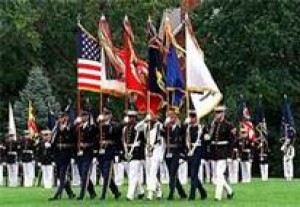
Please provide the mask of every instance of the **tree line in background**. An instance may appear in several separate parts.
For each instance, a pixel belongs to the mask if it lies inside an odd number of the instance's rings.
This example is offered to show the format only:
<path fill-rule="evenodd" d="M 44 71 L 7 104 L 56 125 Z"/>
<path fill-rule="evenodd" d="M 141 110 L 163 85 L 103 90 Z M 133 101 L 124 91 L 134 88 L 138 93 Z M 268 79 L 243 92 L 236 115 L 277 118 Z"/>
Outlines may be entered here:
<path fill-rule="evenodd" d="M 229 116 L 234 122 L 237 118 L 237 108 L 236 103 L 240 93 L 244 95 L 251 110 L 255 107 L 259 94 L 263 94 L 263 100 L 266 110 L 266 116 L 269 132 L 269 140 L 271 148 L 271 175 L 277 175 L 281 173 L 281 156 L 279 139 L 283 94 L 286 93 L 291 101 L 297 129 L 300 130 L 297 125 L 300 109 L 298 95 L 300 91 L 300 43 L 299 39 L 300 29 L 300 8 L 297 0 L 286 1 L 282 0 L 253 0 L 249 1 L 237 0 L 204 0 L 202 4 L 190 13 L 190 17 L 194 26 L 196 35 L 205 54 L 205 60 L 213 76 L 224 96 L 224 103 L 229 107 Z M 0 86 L 0 133 L 2 138 L 6 132 L 8 115 L 8 101 L 15 103 L 15 109 L 24 116 L 27 102 L 24 98 L 24 90 L 36 98 L 39 110 L 37 115 L 45 119 L 45 111 L 49 102 L 57 107 L 65 106 L 69 98 L 75 101 L 76 91 L 76 16 L 80 14 L 82 23 L 93 35 L 97 36 L 97 23 L 101 15 L 105 13 L 113 32 L 113 39 L 116 45 L 120 45 L 122 40 L 121 25 L 124 15 L 127 14 L 132 24 L 135 36 L 135 47 L 139 55 L 146 60 L 147 56 L 147 40 L 145 28 L 149 14 L 159 27 L 163 9 L 180 6 L 180 1 L 159 0 L 143 1 L 115 1 L 111 0 L 103 1 L 89 0 L 67 1 L 31 1 L 0 1 L 0 75 L 1 79 Z M 45 92 L 41 94 L 31 91 L 32 86 L 45 88 Z M 94 105 L 98 105 L 98 95 L 92 94 L 91 101 Z M 118 111 L 122 111 L 120 99 L 114 107 Z M 29 76 L 31 69 L 38 74 L 40 69 L 42 75 Z M 295 157 L 296 167 L 300 162 L 300 158 Z M 33 86 L 36 81 L 43 84 L 39 86 Z M 42 103 L 42 97 L 47 97 L 46 103 Z M 300 175 L 300 170 L 296 169 L 296 174 Z M 24 124 L 24 120 L 17 120 Z"/>

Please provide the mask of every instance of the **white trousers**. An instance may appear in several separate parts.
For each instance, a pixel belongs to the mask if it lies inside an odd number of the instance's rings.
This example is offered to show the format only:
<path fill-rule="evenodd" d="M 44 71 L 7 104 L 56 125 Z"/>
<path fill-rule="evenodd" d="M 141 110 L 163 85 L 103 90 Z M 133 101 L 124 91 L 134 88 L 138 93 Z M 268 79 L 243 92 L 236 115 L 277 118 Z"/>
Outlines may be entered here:
<path fill-rule="evenodd" d="M 50 164 L 48 165 L 43 165 L 41 166 L 42 174 L 42 181 L 44 188 L 47 188 L 48 189 L 53 187 L 54 181 L 54 166 Z"/>
<path fill-rule="evenodd" d="M 204 159 L 201 159 L 201 162 L 199 168 L 199 173 L 198 175 L 199 179 L 202 183 L 206 182 L 209 183 L 211 179 L 211 171 L 210 162 Z"/>
<path fill-rule="evenodd" d="M 35 163 L 33 162 L 24 162 L 26 163 L 22 163 L 23 169 L 23 173 L 24 187 L 32 187 L 33 185 L 34 180 L 35 176 Z"/>
<path fill-rule="evenodd" d="M 135 196 L 135 194 L 143 194 L 142 183 L 140 183 L 141 174 L 143 166 L 143 162 L 140 160 L 133 160 L 128 163 L 129 167 L 128 182 L 128 187 L 127 198 L 131 200 L 133 200 Z"/>
<path fill-rule="evenodd" d="M 0 164 L 0 186 L 3 186 L 4 184 L 3 170 L 3 164 Z"/>
<path fill-rule="evenodd" d="M 18 177 L 19 165 L 18 163 L 13 163 L 15 164 L 7 164 L 8 176 L 8 186 L 11 187 L 17 187 L 19 183 L 18 181 Z"/>
<path fill-rule="evenodd" d="M 187 161 L 180 159 L 179 161 L 180 165 L 179 163 L 178 174 L 178 178 L 181 184 L 183 185 L 187 184 L 188 180 L 188 165 Z"/>
<path fill-rule="evenodd" d="M 161 191 L 161 186 L 159 180 L 157 179 L 157 175 L 159 170 L 160 164 L 162 160 L 160 156 L 157 155 L 156 150 L 153 150 L 153 153 L 151 157 L 147 157 L 146 162 L 147 163 L 146 166 L 147 190 L 152 192 Z"/>
<path fill-rule="evenodd" d="M 217 161 L 213 160 L 209 161 L 210 163 L 211 168 L 211 172 L 212 178 L 211 179 L 213 184 L 216 184 L 217 175 L 217 171 L 216 164 L 217 166 Z"/>
<path fill-rule="evenodd" d="M 268 167 L 269 167 L 267 163 L 263 164 L 260 164 L 260 169 L 262 181 L 267 181 L 268 179 Z"/>
<path fill-rule="evenodd" d="M 245 183 L 250 183 L 251 181 L 251 173 L 252 163 L 249 161 L 243 161 L 241 162 L 242 178 L 242 182 Z"/>
<path fill-rule="evenodd" d="M 113 166 L 114 172 L 114 179 L 115 183 L 117 186 L 121 186 L 123 184 L 124 180 L 124 163 L 122 162 L 116 162 L 116 164 L 115 162 Z"/>
<path fill-rule="evenodd" d="M 96 185 L 97 179 L 97 163 L 98 165 L 97 160 L 96 158 L 93 158 L 92 164 L 90 165 L 92 165 L 90 171 L 91 169 L 90 173 L 90 177 L 91 181 L 93 184 L 94 185 Z"/>
<path fill-rule="evenodd" d="M 239 161 L 240 160 L 236 159 L 231 160 L 233 159 L 229 160 L 228 161 L 228 167 L 229 181 L 231 184 L 235 184 L 238 183 L 239 167 Z"/>
<path fill-rule="evenodd" d="M 283 159 L 284 174 L 284 178 L 285 177 L 287 181 L 291 181 L 294 176 L 294 172 L 293 159 Z"/>
<path fill-rule="evenodd" d="M 232 194 L 232 189 L 227 182 L 224 174 L 226 170 L 227 163 L 225 159 L 223 160 L 218 160 L 213 162 L 215 162 L 216 174 L 216 178 L 215 182 L 216 187 L 215 194 L 215 199 L 219 200 L 223 199 L 222 198 L 223 191 L 224 187 L 227 193 L 228 194 Z"/>
<path fill-rule="evenodd" d="M 164 160 L 161 164 L 160 162 L 159 170 L 160 168 L 160 177 L 162 184 L 168 184 L 169 182 L 169 175 L 167 166 L 165 161 Z"/>
<path fill-rule="evenodd" d="M 76 161 L 71 161 L 71 166 L 72 180 L 71 182 L 73 186 L 79 186 L 80 184 L 80 179 L 79 170 L 76 163 L 74 162 Z"/>

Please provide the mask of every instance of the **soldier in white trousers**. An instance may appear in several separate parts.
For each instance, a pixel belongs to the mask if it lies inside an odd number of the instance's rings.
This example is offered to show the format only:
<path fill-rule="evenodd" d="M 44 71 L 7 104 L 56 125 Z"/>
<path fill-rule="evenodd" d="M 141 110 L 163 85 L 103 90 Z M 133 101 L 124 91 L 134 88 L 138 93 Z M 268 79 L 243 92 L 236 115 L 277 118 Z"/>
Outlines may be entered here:
<path fill-rule="evenodd" d="M 220 201 L 222 198 L 224 188 L 227 193 L 227 198 L 232 200 L 233 196 L 233 190 L 227 182 L 224 175 L 226 170 L 227 164 L 228 153 L 230 145 L 234 138 L 235 134 L 235 130 L 232 125 L 225 117 L 225 106 L 219 106 L 215 108 L 215 117 L 211 125 L 210 131 L 209 135 L 211 136 L 211 148 L 212 158 L 214 159 L 216 174 L 216 178 L 215 182 L 216 187 L 215 192 L 215 200 Z"/>
<path fill-rule="evenodd" d="M 92 185 L 96 185 L 97 179 L 97 164 L 98 166 L 97 158 L 94 157 L 91 165 L 90 172 L 90 176 L 91 182 L 94 184 Z"/>
<path fill-rule="evenodd" d="M 252 174 L 252 151 L 251 153 L 252 144 L 250 140 L 248 139 L 247 134 L 242 128 L 242 134 L 243 144 L 241 152 L 241 162 L 242 178 L 242 182 L 245 183 L 249 183 L 251 182 Z"/>
<path fill-rule="evenodd" d="M 124 126 L 122 133 L 122 142 L 125 152 L 125 158 L 128 162 L 129 168 L 128 179 L 128 183 L 127 200 L 134 200 L 136 193 L 140 199 L 144 197 L 143 187 L 141 181 L 141 175 L 143 166 L 143 162 L 145 158 L 145 139 L 143 131 L 143 127 L 136 127 L 137 125 L 136 119 L 137 113 L 135 110 L 128 110 L 127 114 L 128 118 L 127 126 Z"/>
<path fill-rule="evenodd" d="M 259 159 L 260 167 L 261 177 L 262 181 L 267 181 L 268 179 L 268 171 L 269 167 L 268 162 L 268 158 L 269 150 L 267 140 L 263 139 L 265 140 L 260 140 L 260 142 L 258 146 L 259 155 Z"/>
<path fill-rule="evenodd" d="M 239 139 L 235 139 L 233 143 L 232 142 L 231 152 L 230 152 L 231 154 L 228 160 L 228 173 L 229 181 L 231 184 L 235 184 L 238 183 L 239 172 L 240 156 L 239 150 L 240 146 L 241 143 Z"/>
<path fill-rule="evenodd" d="M 53 150 L 51 144 L 51 131 L 49 130 L 45 130 L 41 131 L 41 132 L 43 140 L 38 144 L 37 149 L 38 166 L 41 167 L 42 175 L 42 181 L 43 187 L 48 189 L 53 187 L 54 183 L 54 168 L 55 164 L 54 163 Z"/>
<path fill-rule="evenodd" d="M 4 142 L 3 144 L 1 140 L 0 142 L 0 186 L 3 186 L 4 184 L 4 178 L 3 169 L 6 164 L 5 161 L 5 152 L 6 148 L 4 144 Z"/>
<path fill-rule="evenodd" d="M 25 130 L 24 133 L 24 135 L 20 145 L 21 147 L 21 157 L 23 172 L 23 186 L 26 187 L 32 187 L 34 183 L 35 173 L 35 165 L 34 158 L 35 146 L 35 142 L 30 135 L 30 134 L 29 130 Z"/>
<path fill-rule="evenodd" d="M 211 171 L 210 152 L 210 146 L 209 136 L 207 131 L 207 127 L 204 127 L 203 131 L 204 135 L 204 139 L 202 141 L 202 153 L 201 151 L 202 157 L 201 162 L 199 168 L 199 178 L 202 183 L 210 183 L 211 181 Z"/>
<path fill-rule="evenodd" d="M 7 170 L 8 176 L 8 186 L 11 187 L 17 187 L 19 184 L 18 176 L 19 168 L 19 161 L 18 163 L 19 155 L 18 153 L 20 149 L 20 146 L 18 142 L 14 139 L 15 136 L 16 135 L 10 132 L 9 132 L 7 136 L 5 145 L 6 151 Z"/>
<path fill-rule="evenodd" d="M 146 159 L 148 164 L 146 172 L 146 181 L 148 194 L 147 197 L 148 200 L 152 200 L 155 195 L 158 199 L 162 198 L 162 189 L 160 180 L 157 177 L 160 168 L 160 164 L 163 160 L 165 148 L 164 144 L 164 140 L 161 134 L 163 127 L 162 123 L 158 121 L 156 116 L 152 114 L 148 114 L 145 119 L 144 128 L 144 132 L 146 139 Z"/>
<path fill-rule="evenodd" d="M 286 140 L 284 144 L 282 145 L 281 150 L 282 152 L 283 150 L 283 161 L 284 177 L 285 177 L 287 181 L 292 181 L 292 180 L 294 176 L 294 171 L 293 160 L 295 156 L 295 149 L 293 145 L 291 144 L 291 140 L 288 138 L 286 138 Z"/>

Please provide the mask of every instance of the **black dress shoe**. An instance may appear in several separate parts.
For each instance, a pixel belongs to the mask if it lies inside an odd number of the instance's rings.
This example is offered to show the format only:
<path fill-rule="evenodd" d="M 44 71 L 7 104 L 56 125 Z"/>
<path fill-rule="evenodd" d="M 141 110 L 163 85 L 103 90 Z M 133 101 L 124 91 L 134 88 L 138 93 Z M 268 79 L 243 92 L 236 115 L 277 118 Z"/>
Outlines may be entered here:
<path fill-rule="evenodd" d="M 121 197 L 121 193 L 119 192 L 115 194 L 115 199 L 117 200 Z"/>
<path fill-rule="evenodd" d="M 187 199 L 187 195 L 186 194 L 182 194 L 181 196 L 180 194 L 181 199 Z"/>
<path fill-rule="evenodd" d="M 168 200 L 170 201 L 174 199 L 174 197 L 169 195 L 167 199 Z"/>
<path fill-rule="evenodd" d="M 53 201 L 61 199 L 61 194 L 56 194 L 55 196 L 48 199 L 48 201 Z"/>
<path fill-rule="evenodd" d="M 231 200 L 232 198 L 233 200 L 234 193 L 232 191 L 232 193 L 227 195 L 227 199 Z"/>
<path fill-rule="evenodd" d="M 90 199 L 93 200 L 95 199 L 97 195 L 95 194 L 97 193 L 94 193 L 90 195 Z"/>
<path fill-rule="evenodd" d="M 84 197 L 82 196 L 80 196 L 75 199 L 79 201 L 80 201 L 84 199 Z"/>
<path fill-rule="evenodd" d="M 138 199 L 143 199 L 145 194 L 139 194 L 138 197 Z"/>
<path fill-rule="evenodd" d="M 201 195 L 201 200 L 206 200 L 207 198 L 207 193 L 206 192 L 202 194 Z"/>
<path fill-rule="evenodd" d="M 190 201 L 194 201 L 195 199 L 195 197 L 189 197 L 188 200 Z"/>
<path fill-rule="evenodd" d="M 68 198 L 71 200 L 73 200 L 76 196 L 77 195 L 73 193 L 69 195 L 68 194 Z"/>

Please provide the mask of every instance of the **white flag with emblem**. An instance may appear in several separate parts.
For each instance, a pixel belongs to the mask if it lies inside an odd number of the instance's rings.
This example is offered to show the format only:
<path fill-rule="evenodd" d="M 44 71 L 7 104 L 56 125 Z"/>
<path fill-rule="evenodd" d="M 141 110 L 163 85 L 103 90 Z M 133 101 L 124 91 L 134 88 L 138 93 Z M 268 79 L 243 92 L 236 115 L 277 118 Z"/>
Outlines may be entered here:
<path fill-rule="evenodd" d="M 197 111 L 197 116 L 200 118 L 206 115 L 212 111 L 216 105 L 218 105 L 222 98 L 222 95 L 217 85 L 213 79 L 211 74 L 204 61 L 204 53 L 198 45 L 197 41 L 192 35 L 187 25 L 186 27 L 186 85 L 186 89 L 191 92 L 191 99 L 196 111 Z"/>

